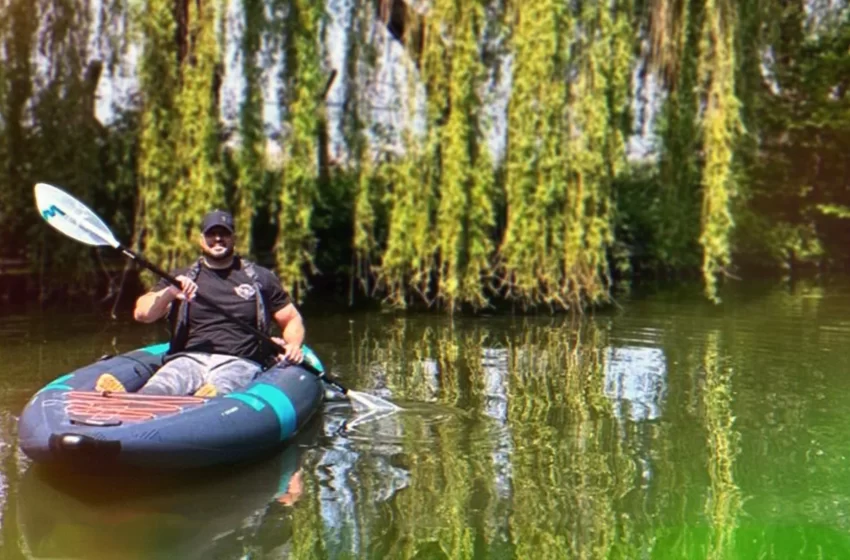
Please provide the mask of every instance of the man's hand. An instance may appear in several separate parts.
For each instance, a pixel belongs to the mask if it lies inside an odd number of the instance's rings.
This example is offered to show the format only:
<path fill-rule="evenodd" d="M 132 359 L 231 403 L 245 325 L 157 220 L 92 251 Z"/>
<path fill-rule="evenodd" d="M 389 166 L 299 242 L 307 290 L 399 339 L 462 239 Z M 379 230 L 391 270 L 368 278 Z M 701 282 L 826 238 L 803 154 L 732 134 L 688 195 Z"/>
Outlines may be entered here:
<path fill-rule="evenodd" d="M 190 301 L 194 298 L 198 288 L 197 284 L 189 278 L 183 275 L 180 275 L 175 278 L 182 284 L 182 290 L 179 289 L 171 284 L 166 290 L 169 295 L 172 299 L 188 300 Z"/>
<path fill-rule="evenodd" d="M 277 359 L 278 362 L 282 361 L 286 361 L 292 364 L 300 364 L 303 360 L 303 353 L 300 345 L 291 344 L 286 342 L 284 339 L 276 337 L 272 337 L 272 340 L 279 346 L 284 349 L 283 353 L 278 354 Z"/>

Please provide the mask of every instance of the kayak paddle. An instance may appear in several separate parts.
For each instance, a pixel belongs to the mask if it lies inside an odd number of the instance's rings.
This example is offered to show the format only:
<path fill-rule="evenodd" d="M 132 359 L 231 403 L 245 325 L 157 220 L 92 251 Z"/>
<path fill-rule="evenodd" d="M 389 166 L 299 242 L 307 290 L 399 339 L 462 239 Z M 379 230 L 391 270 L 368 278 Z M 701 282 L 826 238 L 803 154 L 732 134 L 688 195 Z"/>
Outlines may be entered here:
<path fill-rule="evenodd" d="M 45 183 L 37 183 L 34 188 L 37 207 L 43 219 L 50 225 L 67 236 L 88 245 L 95 246 L 109 246 L 119 251 L 145 268 L 177 287 L 182 288 L 180 282 L 174 277 L 121 244 L 101 218 L 81 202 L 62 190 Z M 305 360 L 306 369 L 318 377 L 324 382 L 350 399 L 353 405 L 359 405 L 368 410 L 401 410 L 398 406 L 377 396 L 350 390 L 336 380 Z M 212 307 L 237 324 L 282 352 L 282 348 L 266 333 L 236 317 L 231 313 L 200 293 L 195 293 L 198 300 Z"/>

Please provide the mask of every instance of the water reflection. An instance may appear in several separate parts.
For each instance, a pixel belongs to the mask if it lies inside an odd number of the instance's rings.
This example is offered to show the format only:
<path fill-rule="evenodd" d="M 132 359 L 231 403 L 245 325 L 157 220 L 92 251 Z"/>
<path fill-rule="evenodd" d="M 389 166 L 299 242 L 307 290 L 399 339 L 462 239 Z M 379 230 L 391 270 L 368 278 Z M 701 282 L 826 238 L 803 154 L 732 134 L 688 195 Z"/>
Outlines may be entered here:
<path fill-rule="evenodd" d="M 299 450 L 297 478 L 275 459 L 237 475 L 190 486 L 199 492 L 161 491 L 107 505 L 58 485 L 20 481 L 12 445 L 1 445 L 4 549 L 18 541 L 18 527 L 35 554 L 133 557 L 158 552 L 182 556 L 329 558 L 749 558 L 850 557 L 843 464 L 850 442 L 845 430 L 850 359 L 828 350 L 844 345 L 843 315 L 811 298 L 801 302 L 788 293 L 728 306 L 724 311 L 665 300 L 627 315 L 575 321 L 544 319 L 443 320 L 389 316 L 347 317 L 348 331 L 314 321 L 314 332 L 328 333 L 313 344 L 347 386 L 386 397 L 405 406 L 402 414 L 358 416 L 344 402 L 328 405 L 316 434 Z M 87 349 L 76 336 L 67 352 L 34 358 L 45 371 L 37 386 L 105 345 L 100 337 Z M 19 399 L 0 410 L 1 438 L 12 436 Z M 131 527 L 147 537 L 117 537 Z M 123 334 L 119 348 L 137 342 Z M 12 344 L 30 344 L 11 334 Z"/>
<path fill-rule="evenodd" d="M 293 508 L 304 496 L 304 473 L 301 465 L 307 448 L 300 440 L 272 458 L 252 465 L 184 474 L 130 474 L 105 478 L 45 469 L 35 466 L 28 469 L 19 485 L 17 514 L 23 552 L 29 557 L 100 558 L 241 558 L 254 553 L 265 553 L 290 546 Z M 302 438 L 314 439 L 316 428 Z"/>
<path fill-rule="evenodd" d="M 508 419 L 509 354 L 507 349 L 501 348 L 482 348 L 481 359 L 481 368 L 483 376 L 483 391 L 485 398 L 484 413 L 495 421 L 502 429 L 497 431 L 493 443 L 493 449 L 491 453 L 492 467 L 494 471 L 494 485 L 497 498 L 506 502 L 511 499 L 511 480 L 512 476 L 511 457 L 514 449 Z"/>
<path fill-rule="evenodd" d="M 634 422 L 656 420 L 661 417 L 663 403 L 666 391 L 666 376 L 667 372 L 666 361 L 663 351 L 659 348 L 627 347 L 610 347 L 606 349 L 604 358 L 605 394 L 614 401 L 617 418 L 627 418 Z"/>
<path fill-rule="evenodd" d="M 704 393 L 705 421 L 708 438 L 707 452 L 710 484 L 706 506 L 706 513 L 711 525 L 710 540 L 706 556 L 710 560 L 726 558 L 734 548 L 734 535 L 742 505 L 742 495 L 734 479 L 735 461 L 739 451 L 738 443 L 740 435 L 734 428 L 734 419 L 731 409 L 732 396 L 731 385 L 731 368 L 719 353 L 719 335 L 714 332 L 709 334 L 704 356 L 705 389 Z"/>

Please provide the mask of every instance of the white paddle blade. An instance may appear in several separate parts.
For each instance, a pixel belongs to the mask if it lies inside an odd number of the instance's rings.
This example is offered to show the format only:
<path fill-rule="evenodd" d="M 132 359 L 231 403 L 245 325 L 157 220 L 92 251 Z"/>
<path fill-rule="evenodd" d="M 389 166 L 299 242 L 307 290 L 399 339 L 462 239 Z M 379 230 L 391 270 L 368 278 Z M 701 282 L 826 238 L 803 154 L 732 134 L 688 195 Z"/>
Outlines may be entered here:
<path fill-rule="evenodd" d="M 401 408 L 390 402 L 377 396 L 350 390 L 346 394 L 355 410 L 362 411 L 385 411 L 387 412 L 400 411 Z"/>
<path fill-rule="evenodd" d="M 108 245 L 114 248 L 119 248 L 120 244 L 106 225 L 96 214 L 81 202 L 62 190 L 45 183 L 37 183 L 34 188 L 37 207 L 43 218 L 50 225 L 64 234 L 76 240 L 89 245 L 98 246 Z"/>

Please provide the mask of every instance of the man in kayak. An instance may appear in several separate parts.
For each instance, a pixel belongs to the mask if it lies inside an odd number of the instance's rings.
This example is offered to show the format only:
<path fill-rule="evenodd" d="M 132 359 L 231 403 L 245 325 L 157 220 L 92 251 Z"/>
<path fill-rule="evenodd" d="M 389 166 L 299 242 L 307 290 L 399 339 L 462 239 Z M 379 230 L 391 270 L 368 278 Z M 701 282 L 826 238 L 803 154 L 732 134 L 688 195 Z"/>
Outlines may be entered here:
<path fill-rule="evenodd" d="M 165 358 L 165 363 L 138 392 L 148 394 L 214 396 L 238 390 L 249 383 L 268 365 L 274 361 L 285 360 L 291 363 L 300 363 L 303 357 L 301 348 L 305 334 L 302 317 L 274 273 L 234 254 L 234 227 L 232 214 L 216 210 L 207 214 L 202 221 L 200 245 L 203 254 L 193 266 L 176 271 L 175 276 L 182 286 L 182 291 L 163 279 L 150 291 L 138 298 L 134 312 L 136 321 L 150 323 L 167 316 L 171 329 L 170 348 Z M 198 290 L 206 297 L 244 321 L 266 333 L 272 319 L 281 328 L 282 338 L 273 338 L 285 351 L 281 353 L 211 307 L 194 298 Z M 98 391 L 123 392 L 125 388 L 117 378 L 108 373 L 100 376 L 96 385 Z"/>

